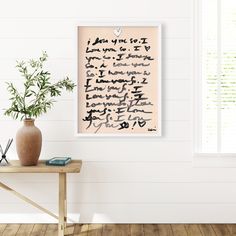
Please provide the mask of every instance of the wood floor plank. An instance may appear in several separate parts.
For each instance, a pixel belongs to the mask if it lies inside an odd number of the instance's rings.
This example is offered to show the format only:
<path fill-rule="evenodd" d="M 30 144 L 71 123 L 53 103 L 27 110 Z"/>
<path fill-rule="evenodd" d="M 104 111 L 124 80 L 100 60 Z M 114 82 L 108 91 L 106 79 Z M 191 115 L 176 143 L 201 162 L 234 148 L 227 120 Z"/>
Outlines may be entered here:
<path fill-rule="evenodd" d="M 185 230 L 185 225 L 183 224 L 172 224 L 171 226 L 173 233 L 174 236 L 188 236 L 187 233 L 186 228 Z"/>
<path fill-rule="evenodd" d="M 233 226 L 232 228 L 233 224 L 227 224 L 226 227 L 227 227 L 229 232 L 230 232 L 230 235 L 234 234 L 233 233 Z"/>
<path fill-rule="evenodd" d="M 227 225 L 223 224 L 212 224 L 212 227 L 215 232 L 217 236 L 230 236 L 230 233 L 227 227 Z"/>
<path fill-rule="evenodd" d="M 200 230 L 199 225 L 195 224 L 186 224 L 185 226 L 187 233 L 188 236 L 203 236 Z"/>
<path fill-rule="evenodd" d="M 105 236 L 109 236 L 113 235 L 111 236 L 115 235 L 116 231 L 115 233 L 116 229 L 115 230 L 116 226 L 115 224 L 106 224 L 103 226 L 102 235 Z"/>
<path fill-rule="evenodd" d="M 210 224 L 200 224 L 199 227 L 203 235 L 204 236 L 216 236 L 215 232 L 211 226 Z"/>
<path fill-rule="evenodd" d="M 88 227 L 88 236 L 102 236 L 103 225 L 101 224 L 89 224 Z"/>
<path fill-rule="evenodd" d="M 45 236 L 57 236 L 58 234 L 58 224 L 48 224 L 45 234 Z"/>
<path fill-rule="evenodd" d="M 66 236 L 73 235 L 75 226 L 74 224 L 67 224 L 66 228 L 65 229 L 65 234 Z"/>
<path fill-rule="evenodd" d="M 231 236 L 236 236 L 236 224 L 227 224 L 227 227 L 229 231 Z"/>
<path fill-rule="evenodd" d="M 159 236 L 173 236 L 173 232 L 170 224 L 158 224 L 157 227 L 157 229 Z"/>
<path fill-rule="evenodd" d="M 0 234 L 1 236 L 3 232 L 7 226 L 7 224 L 0 224 Z"/>
<path fill-rule="evenodd" d="M 144 235 L 147 236 L 159 236 L 158 231 L 157 225 L 155 224 L 145 224 L 143 225 Z"/>
<path fill-rule="evenodd" d="M 159 236 L 173 236 L 173 232 L 171 228 L 170 224 L 158 224 L 157 227 L 157 231 Z"/>
<path fill-rule="evenodd" d="M 21 224 L 17 232 L 16 236 L 30 236 L 31 234 L 31 232 L 34 226 L 33 224 Z"/>
<path fill-rule="evenodd" d="M 133 236 L 144 236 L 143 225 L 141 224 L 131 224 L 130 227 L 130 235 Z"/>
<path fill-rule="evenodd" d="M 49 225 L 43 224 L 35 224 L 33 228 L 30 236 L 44 236 L 47 229 L 47 226 Z"/>
<path fill-rule="evenodd" d="M 3 232 L 2 236 L 15 236 L 20 226 L 20 224 L 8 224 L 4 231 Z"/>
<path fill-rule="evenodd" d="M 76 236 L 87 236 L 88 234 L 88 224 L 76 224 L 75 226 L 73 235 Z"/>
<path fill-rule="evenodd" d="M 107 224 L 103 226 L 102 236 L 129 236 L 130 234 L 129 229 L 129 225 L 127 224 Z"/>
<path fill-rule="evenodd" d="M 117 232 L 119 236 L 130 236 L 131 235 L 130 230 L 129 224 L 118 224 L 117 227 Z"/>

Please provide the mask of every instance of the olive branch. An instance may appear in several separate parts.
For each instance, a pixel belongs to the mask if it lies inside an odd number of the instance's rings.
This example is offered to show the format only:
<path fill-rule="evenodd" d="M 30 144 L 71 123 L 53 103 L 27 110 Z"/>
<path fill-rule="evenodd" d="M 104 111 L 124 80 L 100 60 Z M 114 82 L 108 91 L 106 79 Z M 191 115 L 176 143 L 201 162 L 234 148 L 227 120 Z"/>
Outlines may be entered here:
<path fill-rule="evenodd" d="M 13 119 L 25 119 L 36 118 L 45 113 L 52 108 L 53 104 L 56 102 L 53 98 L 61 95 L 62 90 L 64 89 L 67 91 L 72 91 L 76 85 L 67 77 L 55 83 L 51 83 L 51 76 L 50 72 L 43 70 L 43 65 L 47 60 L 48 56 L 46 52 L 43 52 L 41 57 L 37 60 L 31 59 L 27 62 L 23 61 L 17 61 L 16 67 L 24 79 L 24 87 L 23 91 L 19 91 L 13 83 L 7 83 L 7 89 L 11 95 L 9 99 L 12 102 L 9 108 L 5 110 L 4 114 L 13 117 Z"/>

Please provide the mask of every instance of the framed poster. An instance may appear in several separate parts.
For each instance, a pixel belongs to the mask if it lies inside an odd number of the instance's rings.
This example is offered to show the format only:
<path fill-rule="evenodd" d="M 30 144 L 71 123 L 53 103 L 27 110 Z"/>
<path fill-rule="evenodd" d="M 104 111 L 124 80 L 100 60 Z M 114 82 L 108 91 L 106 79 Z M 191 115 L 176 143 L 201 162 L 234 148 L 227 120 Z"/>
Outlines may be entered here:
<path fill-rule="evenodd" d="M 157 23 L 127 23 L 117 22 L 115 23 L 84 23 L 79 25 L 77 29 L 77 38 L 78 56 L 77 67 L 78 71 L 77 92 L 77 107 L 76 132 L 78 135 L 89 136 L 93 135 L 100 136 L 161 136 L 161 25 Z"/>

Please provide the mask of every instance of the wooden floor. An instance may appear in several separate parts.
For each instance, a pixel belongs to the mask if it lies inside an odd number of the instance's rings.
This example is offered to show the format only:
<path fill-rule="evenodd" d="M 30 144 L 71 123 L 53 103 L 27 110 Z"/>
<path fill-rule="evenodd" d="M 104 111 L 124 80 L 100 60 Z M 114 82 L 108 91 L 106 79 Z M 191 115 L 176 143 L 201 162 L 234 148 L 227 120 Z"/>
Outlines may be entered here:
<path fill-rule="evenodd" d="M 66 231 L 66 235 L 81 236 L 236 236 L 236 225 L 210 224 L 212 225 L 206 224 L 193 225 L 187 224 L 142 224 L 100 224 L 78 224 L 74 225 L 69 225 Z M 53 236 L 57 236 L 57 224 L 34 224 L 0 224 L 0 235 L 3 236 Z"/>

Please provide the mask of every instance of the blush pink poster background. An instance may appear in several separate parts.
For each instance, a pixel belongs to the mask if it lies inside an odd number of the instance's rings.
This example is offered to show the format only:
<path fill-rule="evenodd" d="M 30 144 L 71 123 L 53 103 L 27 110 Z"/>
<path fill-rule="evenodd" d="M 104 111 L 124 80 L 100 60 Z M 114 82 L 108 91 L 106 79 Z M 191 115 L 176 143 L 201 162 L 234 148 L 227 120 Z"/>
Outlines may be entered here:
<path fill-rule="evenodd" d="M 144 134 L 158 132 L 158 114 L 159 110 L 158 105 L 158 69 L 158 49 L 159 45 L 158 38 L 158 27 L 89 27 L 78 27 L 78 99 L 77 103 L 78 109 L 78 133 L 127 133 Z"/>

